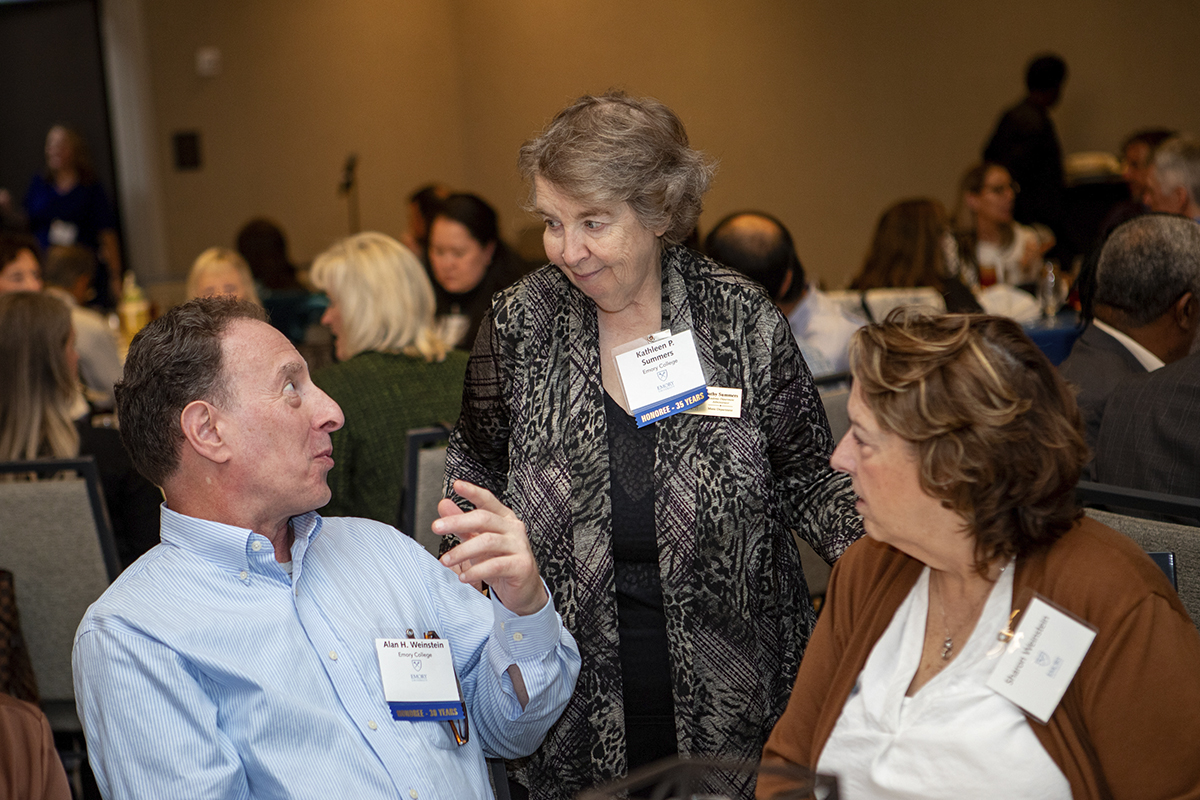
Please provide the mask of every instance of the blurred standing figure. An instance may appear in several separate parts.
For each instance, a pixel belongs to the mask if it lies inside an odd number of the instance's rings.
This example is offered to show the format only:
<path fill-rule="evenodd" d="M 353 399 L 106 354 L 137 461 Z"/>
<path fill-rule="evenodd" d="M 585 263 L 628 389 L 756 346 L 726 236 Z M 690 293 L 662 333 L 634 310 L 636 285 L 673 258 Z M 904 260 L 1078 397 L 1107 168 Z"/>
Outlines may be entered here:
<path fill-rule="evenodd" d="M 94 285 L 96 296 L 94 304 L 104 308 L 114 308 L 121 292 L 122 268 L 121 252 L 116 230 L 116 218 L 107 194 L 96 178 L 85 141 L 77 131 L 62 125 L 55 125 L 49 130 L 45 144 L 46 172 L 34 176 L 25 197 L 25 205 L 31 229 L 44 250 L 52 245 L 80 245 L 92 251 L 97 257 Z"/>
<path fill-rule="evenodd" d="M 432 222 L 429 239 L 429 263 L 435 289 L 440 335 L 450 346 L 470 351 L 484 316 L 490 308 L 493 295 L 518 280 L 524 272 L 524 265 L 500 237 L 496 212 L 487 202 L 472 194 L 452 194 L 440 202 Z"/>
<path fill-rule="evenodd" d="M 1027 68 L 1025 78 L 1027 94 L 1021 102 L 1004 113 L 983 152 L 983 160 L 1003 165 L 1022 188 L 1013 210 L 1014 219 L 1023 224 L 1043 223 L 1059 234 L 1062 220 L 1061 209 L 1064 196 L 1064 179 L 1061 148 L 1055 127 L 1049 113 L 1059 102 L 1067 74 L 1067 64 L 1056 54 L 1044 54 L 1031 61 Z"/>
<path fill-rule="evenodd" d="M 789 230 L 778 219 L 764 213 L 747 211 L 731 214 L 715 225 L 705 240 L 705 251 L 713 259 L 739 271 L 761 284 L 788 321 L 803 356 L 815 378 L 848 371 L 847 347 L 851 336 L 864 322 L 848 316 L 813 283 L 808 283 Z"/>
<path fill-rule="evenodd" d="M 43 287 L 41 272 L 41 248 L 33 237 L 27 234 L 11 232 L 0 232 L 0 295 L 11 292 L 25 291 L 34 292 L 41 291 Z"/>
<path fill-rule="evenodd" d="M 410 250 L 384 234 L 367 232 L 342 240 L 314 260 L 312 281 L 329 295 L 330 305 L 321 320 L 334 335 L 338 363 L 314 372 L 313 381 L 342 407 L 346 425 L 332 434 L 334 465 L 327 476 L 332 498 L 321 511 L 324 516 L 368 517 L 394 526 L 397 522 L 406 468 L 406 434 L 409 429 L 440 424 L 451 425 L 458 419 L 467 354 L 448 350 L 434 326 L 434 294 L 425 270 Z"/>

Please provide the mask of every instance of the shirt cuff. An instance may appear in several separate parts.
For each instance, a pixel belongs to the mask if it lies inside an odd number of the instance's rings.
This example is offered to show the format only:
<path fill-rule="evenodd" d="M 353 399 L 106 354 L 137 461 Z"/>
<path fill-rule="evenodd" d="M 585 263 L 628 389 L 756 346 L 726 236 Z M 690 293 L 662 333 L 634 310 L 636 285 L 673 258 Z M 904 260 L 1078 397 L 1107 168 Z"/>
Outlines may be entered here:
<path fill-rule="evenodd" d="M 501 646 L 491 649 L 490 657 L 497 673 L 504 672 L 510 665 L 525 662 L 541 662 L 558 646 L 562 631 L 561 622 L 548 589 L 542 581 L 548 598 L 544 607 L 534 614 L 521 616 L 508 609 L 497 598 L 495 592 L 489 593 L 494 615 L 492 638 Z"/>

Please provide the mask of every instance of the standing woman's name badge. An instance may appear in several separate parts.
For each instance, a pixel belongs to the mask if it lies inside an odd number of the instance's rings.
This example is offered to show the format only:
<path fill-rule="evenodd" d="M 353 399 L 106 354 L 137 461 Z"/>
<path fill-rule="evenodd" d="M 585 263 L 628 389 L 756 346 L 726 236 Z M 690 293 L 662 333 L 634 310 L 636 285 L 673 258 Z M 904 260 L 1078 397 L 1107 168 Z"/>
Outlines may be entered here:
<path fill-rule="evenodd" d="M 465 710 L 460 696 L 449 643 L 441 639 L 375 639 L 377 654 L 386 701 L 394 719 L 415 721 L 424 720 L 456 720 L 465 718 Z"/>
<path fill-rule="evenodd" d="M 986 685 L 1015 704 L 1028 714 L 1044 724 L 1048 722 L 1096 636 L 1096 629 L 1035 594 Z"/>
<path fill-rule="evenodd" d="M 708 398 L 706 380 L 697 355 L 691 330 L 674 334 L 668 329 L 615 348 L 613 352 L 622 386 L 631 412 L 640 428 L 703 404 Z"/>

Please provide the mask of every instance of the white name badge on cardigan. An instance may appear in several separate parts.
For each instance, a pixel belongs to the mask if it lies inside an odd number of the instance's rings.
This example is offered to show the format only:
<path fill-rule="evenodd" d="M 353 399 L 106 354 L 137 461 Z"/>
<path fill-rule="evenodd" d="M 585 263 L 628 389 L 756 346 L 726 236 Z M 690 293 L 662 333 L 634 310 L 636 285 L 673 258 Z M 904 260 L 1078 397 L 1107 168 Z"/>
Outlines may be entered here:
<path fill-rule="evenodd" d="M 411 721 L 430 720 L 440 721 L 462 719 L 466 716 L 460 695 L 449 643 L 441 639 L 376 639 L 377 656 L 386 700 L 394 719 Z"/>
<path fill-rule="evenodd" d="M 989 687 L 1044 724 L 1048 722 L 1096 636 L 1096 628 L 1061 609 L 1036 593 L 1028 606 L 1020 623 L 987 683 Z"/>
<path fill-rule="evenodd" d="M 673 334 L 667 329 L 612 349 L 621 383 L 630 410 L 640 428 L 703 404 L 709 398 L 706 381 L 695 347 L 691 330 Z"/>

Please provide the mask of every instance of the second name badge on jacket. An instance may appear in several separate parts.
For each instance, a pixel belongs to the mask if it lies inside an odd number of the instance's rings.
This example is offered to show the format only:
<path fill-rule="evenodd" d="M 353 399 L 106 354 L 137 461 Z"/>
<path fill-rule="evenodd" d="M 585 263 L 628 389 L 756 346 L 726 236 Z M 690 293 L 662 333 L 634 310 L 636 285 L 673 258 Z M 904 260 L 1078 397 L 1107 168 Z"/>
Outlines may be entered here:
<path fill-rule="evenodd" d="M 703 404 L 708 398 L 707 384 L 696 350 L 691 330 L 674 334 L 667 329 L 613 349 L 613 353 L 621 383 L 630 411 L 640 428 Z"/>

